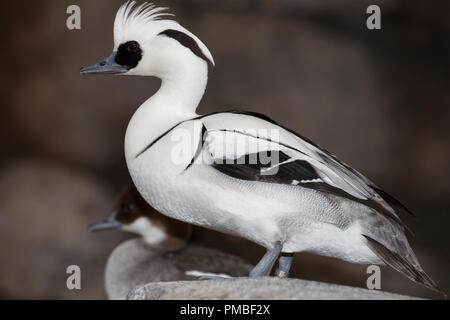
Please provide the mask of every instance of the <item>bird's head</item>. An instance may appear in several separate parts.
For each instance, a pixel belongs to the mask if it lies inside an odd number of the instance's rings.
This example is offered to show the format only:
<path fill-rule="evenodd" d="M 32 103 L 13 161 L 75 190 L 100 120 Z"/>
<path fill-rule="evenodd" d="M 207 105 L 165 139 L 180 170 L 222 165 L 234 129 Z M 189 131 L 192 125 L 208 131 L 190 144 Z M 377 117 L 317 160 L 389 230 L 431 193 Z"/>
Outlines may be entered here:
<path fill-rule="evenodd" d="M 153 208 L 144 200 L 135 187 L 131 187 L 126 189 L 118 196 L 114 210 L 108 217 L 91 225 L 90 231 L 101 231 L 117 229 L 126 231 L 141 235 L 146 242 L 154 247 L 164 247 L 165 250 L 175 250 L 185 245 L 189 239 L 192 231 L 192 226 L 186 223 L 172 219 L 163 215 Z"/>
<path fill-rule="evenodd" d="M 163 79 L 171 77 L 174 73 L 192 65 L 214 63 L 212 56 L 208 49 L 198 38 L 175 21 L 164 18 L 170 15 L 164 12 L 167 8 L 156 7 L 152 4 L 146 3 L 136 7 L 136 1 L 129 1 L 120 7 L 116 15 L 114 26 L 114 49 L 111 55 L 99 63 L 81 69 L 81 74 L 118 74 L 152 76 Z"/>

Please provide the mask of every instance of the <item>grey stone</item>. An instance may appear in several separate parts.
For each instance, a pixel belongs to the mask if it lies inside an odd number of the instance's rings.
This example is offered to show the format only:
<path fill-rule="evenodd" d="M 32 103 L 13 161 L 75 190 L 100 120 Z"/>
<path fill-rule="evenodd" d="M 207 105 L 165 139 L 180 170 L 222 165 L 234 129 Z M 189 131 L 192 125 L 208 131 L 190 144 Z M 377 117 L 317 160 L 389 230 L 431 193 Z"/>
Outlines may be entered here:
<path fill-rule="evenodd" d="M 241 276 L 248 275 L 252 266 L 236 256 L 214 249 L 190 244 L 183 248 L 171 253 L 159 252 L 155 251 L 141 238 L 126 241 L 117 246 L 111 254 L 108 259 L 105 271 L 105 287 L 109 300 L 121 300 L 126 298 L 130 290 L 136 287 L 144 285 L 148 283 L 153 283 L 196 279 L 197 277 L 186 274 L 185 271 L 200 271 L 209 273 L 220 274 L 224 273 L 231 276 Z"/>
<path fill-rule="evenodd" d="M 253 299 L 284 300 L 356 300 L 360 299 L 367 300 L 409 300 L 418 298 L 395 294 L 386 292 L 346 286 L 290 278 L 288 279 L 282 279 L 274 277 L 256 278 L 239 278 L 219 280 L 184 281 L 151 283 L 134 288 L 128 295 L 127 299 L 134 300 L 192 300 L 196 299 L 203 300 L 249 300 Z"/>

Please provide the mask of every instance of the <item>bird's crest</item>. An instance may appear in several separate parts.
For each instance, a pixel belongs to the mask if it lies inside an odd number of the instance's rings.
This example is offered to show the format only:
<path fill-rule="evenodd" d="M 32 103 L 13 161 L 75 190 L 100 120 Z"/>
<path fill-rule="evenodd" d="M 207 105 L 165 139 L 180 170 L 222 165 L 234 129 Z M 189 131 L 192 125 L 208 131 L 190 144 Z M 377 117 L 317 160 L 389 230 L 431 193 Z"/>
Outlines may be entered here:
<path fill-rule="evenodd" d="M 139 41 L 140 40 L 144 43 L 147 39 L 151 39 L 152 32 L 155 32 L 154 36 L 165 30 L 176 30 L 184 33 L 193 39 L 197 44 L 203 54 L 210 63 L 214 66 L 214 61 L 212 56 L 208 49 L 202 41 L 175 21 L 170 19 L 162 19 L 162 17 L 174 16 L 173 14 L 166 12 L 167 7 L 156 7 L 154 4 L 146 2 L 136 7 L 136 1 L 128 1 L 120 7 L 116 15 L 114 26 L 114 50 L 116 50 L 121 44 L 131 40 Z"/>
<path fill-rule="evenodd" d="M 173 16 L 173 14 L 165 12 L 164 11 L 169 9 L 166 7 L 157 7 L 152 3 L 145 2 L 139 6 L 135 7 L 136 1 L 128 1 L 120 7 L 116 15 L 115 25 L 118 27 L 125 27 L 129 23 L 141 23 L 143 24 L 157 20 L 164 16 Z"/>
<path fill-rule="evenodd" d="M 176 25 L 177 22 L 170 20 L 163 20 L 162 17 L 171 16 L 175 16 L 172 14 L 164 11 L 169 9 L 166 7 L 157 7 L 152 3 L 145 2 L 138 6 L 135 6 L 137 1 L 128 1 L 122 5 L 117 12 L 114 24 L 114 28 L 115 44 L 118 45 L 126 39 L 129 34 L 142 32 L 144 30 L 148 30 L 148 25 L 158 21 L 166 21 Z"/>

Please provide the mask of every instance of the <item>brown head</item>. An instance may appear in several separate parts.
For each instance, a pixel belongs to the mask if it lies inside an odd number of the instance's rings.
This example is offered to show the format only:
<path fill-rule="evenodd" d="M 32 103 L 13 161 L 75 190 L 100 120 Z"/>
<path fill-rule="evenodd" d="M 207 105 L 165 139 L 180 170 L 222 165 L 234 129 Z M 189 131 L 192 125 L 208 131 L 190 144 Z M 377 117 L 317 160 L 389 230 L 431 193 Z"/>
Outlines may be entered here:
<path fill-rule="evenodd" d="M 108 217 L 90 226 L 90 231 L 100 231 L 118 229 L 139 234 L 154 249 L 165 251 L 173 251 L 185 246 L 189 239 L 192 231 L 192 225 L 165 216 L 154 209 L 144 200 L 135 187 L 129 187 L 118 196 L 114 210 Z"/>

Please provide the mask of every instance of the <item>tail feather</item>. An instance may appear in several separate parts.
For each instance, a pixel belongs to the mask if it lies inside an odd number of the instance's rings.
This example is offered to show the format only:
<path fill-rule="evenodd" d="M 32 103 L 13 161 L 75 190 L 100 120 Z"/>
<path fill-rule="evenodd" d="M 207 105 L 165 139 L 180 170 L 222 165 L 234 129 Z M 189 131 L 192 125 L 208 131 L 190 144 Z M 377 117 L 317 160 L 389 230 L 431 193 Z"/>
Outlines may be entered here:
<path fill-rule="evenodd" d="M 377 241 L 368 236 L 362 235 L 367 239 L 369 248 L 382 260 L 388 265 L 397 271 L 403 274 L 411 280 L 443 295 L 446 299 L 447 296 L 445 292 L 437 286 L 437 284 L 423 271 L 419 265 L 414 265 L 410 262 L 405 259 L 398 254 L 392 251 Z"/>
<path fill-rule="evenodd" d="M 374 190 L 396 211 L 408 214 L 413 217 L 416 217 L 414 213 L 413 213 L 404 205 L 402 203 L 386 192 L 376 187 L 373 187 Z"/>

